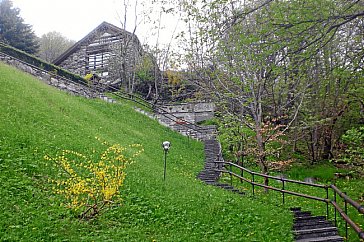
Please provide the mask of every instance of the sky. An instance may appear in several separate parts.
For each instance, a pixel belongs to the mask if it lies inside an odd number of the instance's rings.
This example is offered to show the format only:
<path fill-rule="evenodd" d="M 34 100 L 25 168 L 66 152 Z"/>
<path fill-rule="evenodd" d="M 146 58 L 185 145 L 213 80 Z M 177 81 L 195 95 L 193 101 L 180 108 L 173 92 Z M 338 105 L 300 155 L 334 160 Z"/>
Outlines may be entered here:
<path fill-rule="evenodd" d="M 122 28 L 124 16 L 123 0 L 98 0 L 94 1 L 88 0 L 12 0 L 14 7 L 20 8 L 20 15 L 26 24 L 32 25 L 35 34 L 40 37 L 44 34 L 53 31 L 59 32 L 64 36 L 71 40 L 78 41 L 84 37 L 95 28 L 104 21 L 108 22 Z M 137 11 L 137 22 L 136 33 L 141 42 L 154 46 L 157 38 L 153 33 L 158 32 L 152 28 L 152 20 L 142 21 L 146 15 L 140 12 L 148 10 L 154 12 L 149 15 L 152 19 L 156 19 L 159 15 L 155 13 L 159 11 L 156 7 L 156 4 L 152 5 L 149 0 L 145 0 L 146 3 L 143 8 L 139 0 Z M 159 43 L 166 44 L 171 40 L 172 34 L 179 23 L 177 17 L 163 15 L 162 20 L 162 29 L 160 33 Z M 127 19 L 126 30 L 132 32 L 135 26 L 135 8 L 131 5 L 135 4 L 136 0 L 127 0 L 130 4 L 127 11 Z"/>

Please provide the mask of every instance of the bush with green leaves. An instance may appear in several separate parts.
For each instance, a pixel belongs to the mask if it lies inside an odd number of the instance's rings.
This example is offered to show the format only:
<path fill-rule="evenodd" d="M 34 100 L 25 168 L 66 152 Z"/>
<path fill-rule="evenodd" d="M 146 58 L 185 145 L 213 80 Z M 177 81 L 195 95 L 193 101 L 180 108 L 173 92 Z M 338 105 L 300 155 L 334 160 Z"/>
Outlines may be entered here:
<path fill-rule="evenodd" d="M 342 141 L 345 146 L 345 153 L 340 156 L 338 160 L 338 161 L 342 161 L 351 165 L 355 168 L 355 170 L 360 172 L 363 173 L 364 171 L 364 126 L 362 126 L 358 128 L 353 128 L 347 131 L 346 132 L 341 138 Z"/>

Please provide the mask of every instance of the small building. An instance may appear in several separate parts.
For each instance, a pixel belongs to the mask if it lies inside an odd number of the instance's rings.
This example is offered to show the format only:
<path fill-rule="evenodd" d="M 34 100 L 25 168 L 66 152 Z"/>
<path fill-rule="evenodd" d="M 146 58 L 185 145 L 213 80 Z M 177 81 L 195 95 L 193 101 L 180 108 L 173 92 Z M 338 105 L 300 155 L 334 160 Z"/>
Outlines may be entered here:
<path fill-rule="evenodd" d="M 103 22 L 82 39 L 75 44 L 52 62 L 57 65 L 73 73 L 83 77 L 89 74 L 95 74 L 104 80 L 114 82 L 118 80 L 121 82 L 128 83 L 134 74 L 135 67 L 144 54 L 141 44 L 136 35 L 118 27 L 106 22 Z"/>

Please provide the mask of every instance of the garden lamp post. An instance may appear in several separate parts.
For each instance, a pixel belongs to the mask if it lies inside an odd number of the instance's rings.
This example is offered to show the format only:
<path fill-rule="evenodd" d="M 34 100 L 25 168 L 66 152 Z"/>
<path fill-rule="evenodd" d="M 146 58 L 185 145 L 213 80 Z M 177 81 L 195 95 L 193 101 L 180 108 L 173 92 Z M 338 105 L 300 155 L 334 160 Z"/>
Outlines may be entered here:
<path fill-rule="evenodd" d="M 164 151 L 164 180 L 165 182 L 166 174 L 166 169 L 167 155 L 169 148 L 170 150 L 171 143 L 169 141 L 165 141 L 162 143 L 162 147 Z"/>

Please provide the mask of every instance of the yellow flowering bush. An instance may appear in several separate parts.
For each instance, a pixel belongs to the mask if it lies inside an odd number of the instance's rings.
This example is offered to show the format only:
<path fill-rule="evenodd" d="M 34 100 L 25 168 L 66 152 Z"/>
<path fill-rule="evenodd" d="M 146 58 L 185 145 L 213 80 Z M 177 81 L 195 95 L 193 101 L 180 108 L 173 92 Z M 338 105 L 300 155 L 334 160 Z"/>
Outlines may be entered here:
<path fill-rule="evenodd" d="M 120 197 L 118 195 L 126 176 L 125 169 L 127 165 L 132 163 L 134 158 L 144 151 L 140 144 L 135 144 L 125 147 L 118 144 L 109 145 L 105 142 L 101 142 L 105 145 L 108 146 L 106 150 L 100 154 L 96 161 L 92 160 L 92 156 L 88 157 L 80 153 L 69 150 L 64 150 L 55 157 L 45 156 L 45 160 L 52 161 L 58 170 L 57 179 L 49 179 L 54 185 L 54 192 L 63 196 L 66 202 L 64 205 L 78 213 L 81 219 L 88 219 L 94 217 L 100 213 L 100 211 Z"/>

